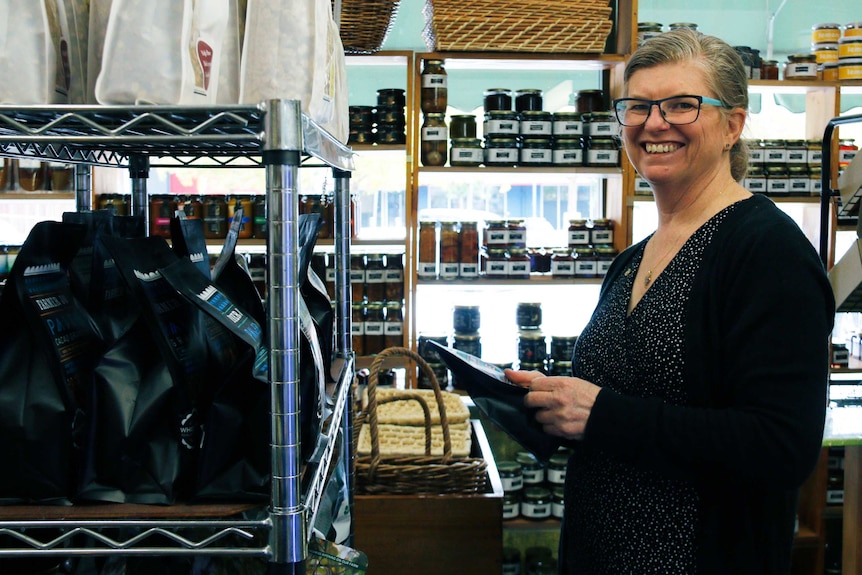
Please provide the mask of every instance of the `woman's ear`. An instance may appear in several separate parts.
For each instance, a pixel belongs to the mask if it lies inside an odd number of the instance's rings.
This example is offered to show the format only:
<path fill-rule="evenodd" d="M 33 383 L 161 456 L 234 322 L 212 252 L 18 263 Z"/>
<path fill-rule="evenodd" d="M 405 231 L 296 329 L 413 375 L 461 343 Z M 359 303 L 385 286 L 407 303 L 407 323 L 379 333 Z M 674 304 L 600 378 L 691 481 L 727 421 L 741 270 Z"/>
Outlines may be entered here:
<path fill-rule="evenodd" d="M 746 122 L 747 112 L 742 108 L 737 107 L 732 109 L 726 113 L 728 134 L 728 139 L 732 146 L 740 138 Z"/>

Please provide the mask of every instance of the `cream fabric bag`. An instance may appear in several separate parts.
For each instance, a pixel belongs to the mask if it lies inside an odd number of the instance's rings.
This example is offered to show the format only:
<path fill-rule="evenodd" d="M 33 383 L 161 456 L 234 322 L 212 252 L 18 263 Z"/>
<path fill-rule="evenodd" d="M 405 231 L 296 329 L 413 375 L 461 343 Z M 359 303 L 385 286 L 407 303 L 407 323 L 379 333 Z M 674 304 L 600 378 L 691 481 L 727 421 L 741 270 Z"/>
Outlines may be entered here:
<path fill-rule="evenodd" d="M 67 101 L 67 91 L 64 84 L 57 87 L 57 53 L 52 36 L 47 7 L 45 1 L 0 0 L 0 78 L 5 78 L 0 84 L 0 104 L 42 104 L 63 103 Z"/>

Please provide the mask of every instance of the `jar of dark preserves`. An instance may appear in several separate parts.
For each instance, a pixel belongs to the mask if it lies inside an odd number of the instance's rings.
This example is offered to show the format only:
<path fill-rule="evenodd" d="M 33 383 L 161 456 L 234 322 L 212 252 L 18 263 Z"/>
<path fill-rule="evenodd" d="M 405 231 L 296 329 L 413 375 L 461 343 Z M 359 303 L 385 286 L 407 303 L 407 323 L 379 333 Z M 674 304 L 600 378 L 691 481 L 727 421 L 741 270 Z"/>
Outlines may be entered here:
<path fill-rule="evenodd" d="M 493 110 L 486 112 L 483 127 L 483 133 L 486 139 L 496 136 L 511 137 L 517 136 L 520 132 L 520 125 L 518 113 L 508 110 Z"/>
<path fill-rule="evenodd" d="M 385 349 L 384 325 L 385 319 L 383 302 L 377 301 L 373 302 L 369 301 L 366 305 L 364 344 L 365 348 L 365 354 L 369 355 L 378 353 Z"/>
<path fill-rule="evenodd" d="M 545 479 L 545 468 L 535 455 L 529 452 L 521 451 L 516 454 L 515 460 L 521 464 L 523 480 L 525 486 L 540 485 L 544 483 Z"/>
<path fill-rule="evenodd" d="M 150 235 L 170 238 L 170 219 L 173 217 L 178 206 L 175 196 L 169 195 L 156 195 L 151 197 L 150 202 Z"/>
<path fill-rule="evenodd" d="M 540 136 L 548 137 L 552 135 L 553 119 L 553 115 L 549 112 L 531 110 L 527 110 L 520 113 L 519 117 L 520 123 L 520 133 L 524 138 Z"/>
<path fill-rule="evenodd" d="M 253 233 L 252 224 L 252 220 L 254 216 L 253 211 L 253 201 L 251 196 L 245 195 L 237 195 L 232 197 L 228 204 L 228 217 L 229 225 L 232 225 L 237 210 L 241 208 L 242 217 L 240 223 L 238 238 L 243 239 L 251 238 Z"/>
<path fill-rule="evenodd" d="M 807 165 L 789 165 L 787 170 L 788 174 L 788 191 L 791 196 L 806 196 L 810 195 L 810 188 L 809 171 Z"/>
<path fill-rule="evenodd" d="M 406 104 L 406 91 L 402 89 L 392 88 L 377 89 L 377 107 L 385 106 L 383 107 L 403 108 Z"/>
<path fill-rule="evenodd" d="M 568 246 L 573 249 L 576 247 L 590 245 L 591 233 L 587 220 L 583 219 L 575 219 L 569 221 L 568 234 Z"/>
<path fill-rule="evenodd" d="M 566 472 L 568 460 L 568 454 L 564 452 L 557 452 L 550 457 L 548 462 L 546 478 L 549 484 L 563 486 L 565 483 Z"/>
<path fill-rule="evenodd" d="M 785 195 L 789 195 L 789 181 L 787 169 L 785 165 L 776 164 L 767 166 L 767 194 L 780 196 Z"/>
<path fill-rule="evenodd" d="M 419 254 L 417 270 L 417 275 L 419 279 L 434 279 L 437 275 L 437 253 L 436 222 L 432 221 L 422 221 L 419 225 Z"/>
<path fill-rule="evenodd" d="M 441 166 L 445 165 L 447 160 L 448 134 L 444 114 L 440 113 L 429 113 L 425 115 L 425 120 L 421 129 L 421 144 L 420 157 L 421 161 L 424 166 Z"/>
<path fill-rule="evenodd" d="M 365 263 L 365 257 L 361 254 L 351 254 L 350 259 L 350 267 L 349 274 L 352 293 L 352 302 L 359 302 L 363 301 L 365 296 L 365 274 L 366 270 Z"/>
<path fill-rule="evenodd" d="M 203 204 L 199 195 L 192 195 L 183 202 L 181 208 L 187 219 L 203 219 Z M 265 210 L 264 212 L 264 219 L 265 217 Z"/>
<path fill-rule="evenodd" d="M 485 112 L 502 110 L 507 111 L 512 110 L 512 93 L 510 90 L 503 88 L 492 88 L 485 91 L 483 95 L 483 103 Z"/>
<path fill-rule="evenodd" d="M 558 361 L 563 362 L 567 361 L 571 362 L 573 357 L 574 350 L 578 337 L 576 336 L 552 336 L 550 345 L 551 357 L 554 361 Z"/>
<path fill-rule="evenodd" d="M 401 302 L 404 296 L 404 273 L 403 254 L 387 254 L 384 278 L 385 276 L 385 299 L 388 301 L 394 301 Z"/>
<path fill-rule="evenodd" d="M 479 358 L 481 357 L 481 344 L 480 335 L 477 333 L 455 333 L 453 336 L 453 348 L 464 352 Z M 457 381 L 455 385 L 457 386 Z"/>
<path fill-rule="evenodd" d="M 480 325 L 480 310 L 479 306 L 471 305 L 455 305 L 453 311 L 453 328 L 456 333 L 473 333 L 478 332 Z"/>
<path fill-rule="evenodd" d="M 254 213 L 253 236 L 260 239 L 267 237 L 267 213 L 266 194 L 260 194 L 255 197 L 254 204 Z"/>
<path fill-rule="evenodd" d="M 351 305 L 351 338 L 353 351 L 357 355 L 365 355 L 364 338 L 364 331 L 365 309 L 363 302 L 353 302 Z"/>
<path fill-rule="evenodd" d="M 516 322 L 519 330 L 529 330 L 541 328 L 542 318 L 542 310 L 541 303 L 535 302 L 522 302 L 517 304 L 516 309 Z"/>
<path fill-rule="evenodd" d="M 515 461 L 511 460 L 503 460 L 497 462 L 497 470 L 501 480 L 503 491 L 506 493 L 518 491 L 523 488 L 523 479 L 521 465 Z"/>
<path fill-rule="evenodd" d="M 597 268 L 597 259 L 593 248 L 585 247 L 579 247 L 575 249 L 574 277 L 579 278 L 594 278 L 598 277 Z"/>
<path fill-rule="evenodd" d="M 604 277 L 607 273 L 613 261 L 618 254 L 618 250 L 610 245 L 602 245 L 596 246 L 595 250 L 597 263 L 597 277 Z"/>
<path fill-rule="evenodd" d="M 522 248 L 514 248 L 510 250 L 509 257 L 507 275 L 509 279 L 529 280 L 531 265 L 529 256 L 526 249 Z"/>
<path fill-rule="evenodd" d="M 779 66 L 777 60 L 767 59 L 761 60 L 760 75 L 762 80 L 779 80 Z"/>
<path fill-rule="evenodd" d="M 451 140 L 451 145 L 449 157 L 451 166 L 456 167 L 477 167 L 482 164 L 484 157 L 484 153 L 479 139 L 467 139 L 457 138 Z"/>
<path fill-rule="evenodd" d="M 532 111 L 541 111 L 543 108 L 543 94 L 542 90 L 536 89 L 521 89 L 515 91 L 515 109 L 517 112 Z"/>
<path fill-rule="evenodd" d="M 487 252 L 487 256 L 485 260 L 485 276 L 489 279 L 506 279 L 508 276 L 508 253 L 506 249 L 497 249 L 489 248 Z"/>
<path fill-rule="evenodd" d="M 581 90 L 576 92 L 575 99 L 577 112 L 582 114 L 603 111 L 607 109 L 603 90 L 592 89 L 590 90 Z"/>
<path fill-rule="evenodd" d="M 440 261 L 439 274 L 439 278 L 449 280 L 458 278 L 460 253 L 460 241 L 458 222 L 441 222 L 440 227 L 440 252 L 439 257 Z"/>
<path fill-rule="evenodd" d="M 552 157 L 552 165 L 583 165 L 583 142 L 581 138 L 577 137 L 555 137 L 553 142 Z"/>
<path fill-rule="evenodd" d="M 521 144 L 519 164 L 525 167 L 535 167 L 548 166 L 552 164 L 553 154 L 551 137 L 524 137 Z"/>
<path fill-rule="evenodd" d="M 590 243 L 594 245 L 612 245 L 614 242 L 614 223 L 612 220 L 604 218 L 598 218 L 593 220 L 591 229 L 590 230 Z"/>
<path fill-rule="evenodd" d="M 613 138 L 598 138 L 592 137 L 587 140 L 587 148 L 585 156 L 585 165 L 592 167 L 608 167 L 619 166 L 620 162 L 619 155 L 619 147 L 617 141 Z"/>
<path fill-rule="evenodd" d="M 565 279 L 574 277 L 574 258 L 570 249 L 555 249 L 552 256 L 551 267 L 551 273 L 553 278 Z"/>
<path fill-rule="evenodd" d="M 461 223 L 461 229 L 459 237 L 459 277 L 463 279 L 474 279 L 478 277 L 479 273 L 478 267 L 479 261 L 479 235 L 477 222 L 472 221 Z"/>
<path fill-rule="evenodd" d="M 546 343 L 545 337 L 539 329 L 532 329 L 530 330 L 520 330 L 518 342 L 518 358 L 520 363 L 532 364 L 544 362 L 547 356 Z"/>
<path fill-rule="evenodd" d="M 448 105 L 447 74 L 444 65 L 444 60 L 440 59 L 425 59 L 421 74 L 420 105 L 420 109 L 424 114 L 433 113 L 445 113 Z"/>
<path fill-rule="evenodd" d="M 487 166 L 501 166 L 512 167 L 518 165 L 519 157 L 519 143 L 517 139 L 513 137 L 489 137 L 485 138 L 484 163 Z"/>
<path fill-rule="evenodd" d="M 520 511 L 520 515 L 525 518 L 533 520 L 541 520 L 550 518 L 551 508 L 550 490 L 546 488 L 537 486 L 525 487 L 522 497 Z"/>
<path fill-rule="evenodd" d="M 556 138 L 567 138 L 573 136 L 579 137 L 583 135 L 583 119 L 581 114 L 576 112 L 557 112 L 553 114 L 552 134 Z"/>
<path fill-rule="evenodd" d="M 487 226 L 485 230 L 484 243 L 487 249 L 499 249 L 506 250 L 509 246 L 509 226 L 505 220 L 492 220 L 487 222 Z"/>
<path fill-rule="evenodd" d="M 226 237 L 228 229 L 227 222 L 227 206 L 224 195 L 211 195 L 206 197 L 204 204 L 204 236 L 208 239 L 222 239 Z"/>
<path fill-rule="evenodd" d="M 602 111 L 598 112 L 594 112 L 584 115 L 584 133 L 591 138 L 602 138 L 617 137 L 619 134 L 619 126 L 612 112 Z"/>
<path fill-rule="evenodd" d="M 385 270 L 383 254 L 368 254 L 365 269 L 365 276 L 364 295 L 370 301 L 383 301 L 385 298 Z"/>
<path fill-rule="evenodd" d="M 387 301 L 385 305 L 384 340 L 384 347 L 398 347 L 403 346 L 403 309 L 400 301 Z"/>
<path fill-rule="evenodd" d="M 527 232 L 526 227 L 522 220 L 510 220 L 506 222 L 507 234 L 507 243 L 506 245 L 508 249 L 526 249 L 526 236 Z"/>
<path fill-rule="evenodd" d="M 467 139 L 472 139 L 476 138 L 477 131 L 476 118 L 472 115 L 452 115 L 450 118 L 449 134 L 452 139 L 462 138 Z"/>

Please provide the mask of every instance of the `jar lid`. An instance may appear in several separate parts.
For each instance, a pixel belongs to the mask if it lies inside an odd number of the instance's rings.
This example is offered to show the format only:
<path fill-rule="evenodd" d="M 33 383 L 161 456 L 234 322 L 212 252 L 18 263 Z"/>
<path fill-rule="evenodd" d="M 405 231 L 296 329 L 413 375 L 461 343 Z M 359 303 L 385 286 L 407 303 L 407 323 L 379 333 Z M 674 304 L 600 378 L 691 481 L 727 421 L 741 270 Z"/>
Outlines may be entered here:
<path fill-rule="evenodd" d="M 610 111 L 594 111 L 584 115 L 585 119 L 591 122 L 596 121 L 605 121 L 613 119 L 613 113 Z"/>
<path fill-rule="evenodd" d="M 456 147 L 460 146 L 467 147 L 481 147 L 481 140 L 477 138 L 452 138 L 451 141 L 452 145 Z"/>
<path fill-rule="evenodd" d="M 499 473 L 506 473 L 515 474 L 520 473 L 522 469 L 521 465 L 515 461 L 507 460 L 497 462 L 497 469 Z"/>
<path fill-rule="evenodd" d="M 525 110 L 520 112 L 521 117 L 532 118 L 542 118 L 546 117 L 549 118 L 553 115 L 549 112 L 541 110 Z"/>
<path fill-rule="evenodd" d="M 455 333 L 453 336 L 454 340 L 459 341 L 479 341 L 481 336 L 477 333 Z"/>
<path fill-rule="evenodd" d="M 519 337 L 523 339 L 534 340 L 540 340 L 545 338 L 541 331 L 542 330 L 534 329 L 532 330 L 521 330 L 519 333 Z"/>
<path fill-rule="evenodd" d="M 377 90 L 377 94 L 383 95 L 385 94 L 398 95 L 402 95 L 406 93 L 405 89 L 395 88 L 383 88 Z"/>
<path fill-rule="evenodd" d="M 588 89 L 586 90 L 580 90 L 575 93 L 578 96 L 583 95 L 587 96 L 598 95 L 603 96 L 604 94 L 603 90 L 599 89 Z"/>
<path fill-rule="evenodd" d="M 484 91 L 483 95 L 487 96 L 492 95 L 511 95 L 511 90 L 504 88 L 489 88 Z"/>
<path fill-rule="evenodd" d="M 652 29 L 656 28 L 661 31 L 663 24 L 656 22 L 638 22 L 638 30 Z"/>
<path fill-rule="evenodd" d="M 839 29 L 841 28 L 840 24 L 836 23 L 820 23 L 812 26 L 812 30 L 829 29 Z"/>
<path fill-rule="evenodd" d="M 671 30 L 683 28 L 687 28 L 696 29 L 698 25 L 696 23 L 686 22 L 679 22 L 675 23 L 672 23 L 668 26 Z"/>
<path fill-rule="evenodd" d="M 444 59 L 441 59 L 435 58 L 433 59 L 426 59 L 425 62 L 427 64 L 434 64 L 441 65 L 444 63 Z"/>
<path fill-rule="evenodd" d="M 518 113 L 511 110 L 489 110 L 485 112 L 485 117 L 488 119 L 494 119 L 498 118 L 503 119 L 517 119 Z"/>
<path fill-rule="evenodd" d="M 577 335 L 553 335 L 551 340 L 560 341 L 577 341 L 578 337 Z"/>
<path fill-rule="evenodd" d="M 852 23 L 847 23 L 844 27 L 845 30 L 851 29 L 857 29 L 862 28 L 862 22 L 850 22 Z"/>
<path fill-rule="evenodd" d="M 516 453 L 516 461 L 522 464 L 526 463 L 532 465 L 539 464 L 538 458 L 533 454 L 529 452 L 524 451 L 520 451 Z"/>
<path fill-rule="evenodd" d="M 612 246 L 600 245 L 596 247 L 596 253 L 603 255 L 614 255 L 618 253 L 618 250 Z"/>
<path fill-rule="evenodd" d="M 451 118 L 453 120 L 457 119 L 462 120 L 474 120 L 475 122 L 475 115 L 469 114 L 455 114 L 457 115 L 452 115 Z"/>
<path fill-rule="evenodd" d="M 765 59 L 760 62 L 764 66 L 777 66 L 779 61 L 775 60 L 769 59 Z"/>
<path fill-rule="evenodd" d="M 433 112 L 429 113 L 426 113 L 425 116 L 426 119 L 444 119 L 445 117 L 445 113 Z"/>
<path fill-rule="evenodd" d="M 842 43 L 846 40 L 862 40 L 862 38 L 856 39 L 852 38 L 841 38 L 838 43 L 831 42 L 825 43 L 820 43 L 812 44 L 811 48 L 813 52 L 833 51 L 837 51 L 839 48 L 839 43 Z"/>
<path fill-rule="evenodd" d="M 578 112 L 570 111 L 561 111 L 553 113 L 553 117 L 556 119 L 565 120 L 580 120 L 583 114 Z"/>
<path fill-rule="evenodd" d="M 788 56 L 788 61 L 792 63 L 807 62 L 816 62 L 816 55 L 808 53 L 804 54 L 793 54 Z"/>
<path fill-rule="evenodd" d="M 401 310 L 403 306 L 401 302 L 399 301 L 391 300 L 385 302 L 385 307 L 388 309 L 394 309 Z"/>
<path fill-rule="evenodd" d="M 568 453 L 554 453 L 549 459 L 549 464 L 556 467 L 566 466 L 568 461 Z"/>
<path fill-rule="evenodd" d="M 539 89 L 519 89 L 515 91 L 516 95 L 542 95 L 543 91 Z"/>
<path fill-rule="evenodd" d="M 550 490 L 546 488 L 542 487 L 527 487 L 524 491 L 524 498 L 528 500 L 537 500 L 546 499 L 550 497 Z"/>

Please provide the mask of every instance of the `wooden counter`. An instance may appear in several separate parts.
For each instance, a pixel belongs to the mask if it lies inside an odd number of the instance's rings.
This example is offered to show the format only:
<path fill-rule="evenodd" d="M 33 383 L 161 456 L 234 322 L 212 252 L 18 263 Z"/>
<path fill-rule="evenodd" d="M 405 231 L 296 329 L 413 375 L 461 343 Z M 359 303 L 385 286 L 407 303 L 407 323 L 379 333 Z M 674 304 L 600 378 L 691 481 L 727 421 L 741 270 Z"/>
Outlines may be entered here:
<path fill-rule="evenodd" d="M 486 493 L 471 495 L 356 495 L 354 499 L 354 536 L 353 547 L 367 554 L 369 562 L 368 572 L 377 575 L 438 575 L 448 573 L 468 573 L 472 575 L 499 575 L 502 570 L 502 487 L 486 436 L 479 420 L 473 420 L 474 444 L 480 453 L 488 462 L 489 488 Z"/>

